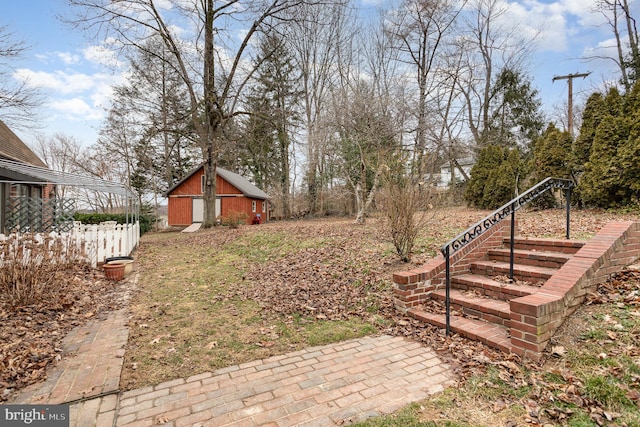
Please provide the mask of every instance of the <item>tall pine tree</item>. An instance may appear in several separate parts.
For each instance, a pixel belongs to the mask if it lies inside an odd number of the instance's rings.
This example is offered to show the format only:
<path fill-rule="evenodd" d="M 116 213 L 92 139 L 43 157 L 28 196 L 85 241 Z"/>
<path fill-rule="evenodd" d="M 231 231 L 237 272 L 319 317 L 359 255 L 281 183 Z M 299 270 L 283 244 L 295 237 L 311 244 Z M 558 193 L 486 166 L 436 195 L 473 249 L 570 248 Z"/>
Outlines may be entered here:
<path fill-rule="evenodd" d="M 626 205 L 637 201 L 639 192 L 632 190 L 638 187 L 639 175 L 632 176 L 628 174 L 633 170 L 633 153 L 637 152 L 636 143 L 632 135 L 632 131 L 637 125 L 634 121 L 638 119 L 637 108 L 637 103 L 632 102 L 636 89 L 623 97 L 616 89 L 611 89 L 604 99 L 603 106 L 602 118 L 595 131 L 588 161 L 584 167 L 585 171 L 580 180 L 580 194 L 585 204 L 601 207 L 609 207 Z M 625 170 L 626 166 L 630 166 L 630 171 Z"/>
<path fill-rule="evenodd" d="M 242 143 L 243 148 L 240 158 L 241 165 L 250 172 L 255 183 L 266 191 L 277 194 L 275 211 L 278 216 L 289 217 L 291 212 L 290 183 L 290 160 L 292 145 L 292 133 L 297 123 L 297 106 L 300 94 L 297 88 L 298 75 L 294 67 L 293 62 L 283 39 L 275 34 L 270 34 L 260 40 L 258 56 L 254 59 L 256 70 L 256 84 L 250 92 L 246 100 L 249 117 L 245 122 Z"/>

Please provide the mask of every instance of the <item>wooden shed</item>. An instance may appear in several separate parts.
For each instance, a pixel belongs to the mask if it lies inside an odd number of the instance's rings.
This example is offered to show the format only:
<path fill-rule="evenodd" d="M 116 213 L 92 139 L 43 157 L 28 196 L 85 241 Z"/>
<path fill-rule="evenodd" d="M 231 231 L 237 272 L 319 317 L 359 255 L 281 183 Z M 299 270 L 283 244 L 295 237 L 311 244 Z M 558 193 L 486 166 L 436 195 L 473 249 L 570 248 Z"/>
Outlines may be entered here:
<path fill-rule="evenodd" d="M 218 216 L 226 217 L 234 211 L 247 214 L 246 222 L 250 224 L 254 222 L 258 216 L 264 221 L 268 218 L 269 211 L 268 200 L 269 196 L 245 178 L 240 175 L 218 167 L 216 181 L 217 188 L 216 195 L 216 212 Z M 194 223 L 201 223 L 204 219 L 204 201 L 203 197 L 204 183 L 204 167 L 200 166 L 192 171 L 180 181 L 163 194 L 168 198 L 168 226 L 188 226 Z"/>

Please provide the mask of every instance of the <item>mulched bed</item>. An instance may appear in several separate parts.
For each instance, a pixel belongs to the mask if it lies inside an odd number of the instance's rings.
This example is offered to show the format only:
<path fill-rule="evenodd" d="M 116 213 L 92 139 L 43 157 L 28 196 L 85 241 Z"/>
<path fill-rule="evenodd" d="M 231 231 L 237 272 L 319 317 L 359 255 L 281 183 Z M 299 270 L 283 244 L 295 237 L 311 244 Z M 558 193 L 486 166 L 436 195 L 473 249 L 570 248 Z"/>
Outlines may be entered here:
<path fill-rule="evenodd" d="M 5 402 L 16 392 L 31 384 L 44 381 L 47 376 L 47 370 L 63 357 L 61 345 L 63 339 L 70 330 L 92 319 L 103 318 L 111 311 L 123 307 L 124 303 L 119 292 L 125 282 L 114 282 L 106 280 L 102 271 L 80 266 L 75 266 L 60 275 L 56 280 L 57 288 L 51 291 L 51 299 L 35 305 L 25 306 L 9 309 L 0 295 L 0 402 Z"/>

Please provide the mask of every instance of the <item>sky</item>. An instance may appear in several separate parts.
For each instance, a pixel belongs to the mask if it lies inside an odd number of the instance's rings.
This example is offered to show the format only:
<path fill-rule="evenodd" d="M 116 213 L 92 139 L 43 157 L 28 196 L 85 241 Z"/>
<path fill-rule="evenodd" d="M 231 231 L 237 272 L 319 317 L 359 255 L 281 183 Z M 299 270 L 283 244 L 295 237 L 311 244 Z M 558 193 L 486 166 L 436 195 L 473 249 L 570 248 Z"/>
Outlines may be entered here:
<path fill-rule="evenodd" d="M 122 75 L 112 70 L 114 56 L 99 45 L 61 23 L 55 16 L 70 13 L 64 0 L 0 0 L 0 26 L 7 26 L 15 38 L 22 39 L 30 46 L 20 62 L 13 64 L 15 79 L 25 79 L 42 89 L 46 101 L 40 111 L 42 128 L 37 131 L 49 137 L 57 133 L 73 137 L 85 146 L 93 145 L 98 137 L 98 131 L 109 107 L 112 86 L 124 82 Z M 583 58 L 610 51 L 612 35 L 600 15 L 590 10 L 597 0 L 509 0 L 511 4 L 509 21 L 521 23 L 521 31 L 527 33 L 543 27 L 537 41 L 537 50 L 529 59 L 529 66 L 534 88 L 538 90 L 545 110 L 549 114 L 566 107 L 568 96 L 566 80 L 552 81 L 554 76 L 562 76 L 575 73 L 591 73 L 588 78 L 573 80 L 574 104 L 576 105 L 614 76 L 616 65 L 608 60 L 586 61 Z M 28 144 L 33 146 L 36 137 L 33 132 L 16 130 L 17 134 Z M 396 0 L 358 0 L 363 7 L 372 8 L 382 2 L 388 5 Z M 640 17 L 640 0 L 630 0 L 632 16 Z"/>

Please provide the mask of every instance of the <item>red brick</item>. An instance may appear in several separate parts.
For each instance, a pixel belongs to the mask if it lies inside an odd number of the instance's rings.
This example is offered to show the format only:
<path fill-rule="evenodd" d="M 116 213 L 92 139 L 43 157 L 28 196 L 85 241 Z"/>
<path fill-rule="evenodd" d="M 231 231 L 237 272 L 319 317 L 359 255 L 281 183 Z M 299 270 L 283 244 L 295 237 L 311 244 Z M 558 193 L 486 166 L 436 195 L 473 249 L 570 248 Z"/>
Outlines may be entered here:
<path fill-rule="evenodd" d="M 393 291 L 394 295 L 395 295 L 401 299 L 403 300 L 407 299 L 405 298 L 409 296 L 413 293 L 410 291 L 405 291 L 398 289 L 394 289 Z"/>
<path fill-rule="evenodd" d="M 539 346 L 538 344 L 532 343 L 518 339 L 512 337 L 511 341 L 513 345 L 514 346 L 522 349 L 531 351 L 538 352 L 542 350 Z"/>

